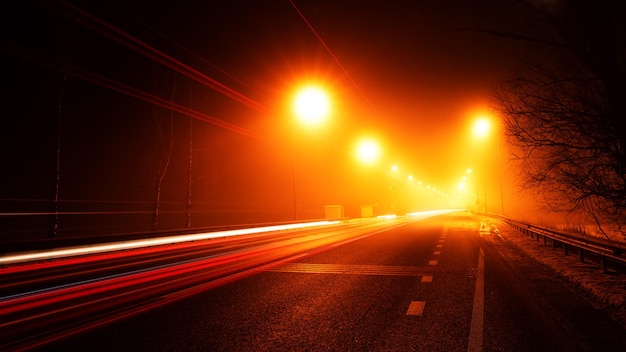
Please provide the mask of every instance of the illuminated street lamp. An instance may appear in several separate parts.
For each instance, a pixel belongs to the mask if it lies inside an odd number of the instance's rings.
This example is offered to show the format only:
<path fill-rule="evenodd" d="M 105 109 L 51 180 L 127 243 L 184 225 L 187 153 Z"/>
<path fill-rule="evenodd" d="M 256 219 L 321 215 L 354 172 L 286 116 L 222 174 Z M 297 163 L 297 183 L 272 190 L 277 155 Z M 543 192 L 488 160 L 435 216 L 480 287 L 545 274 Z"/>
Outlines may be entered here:
<path fill-rule="evenodd" d="M 318 87 L 306 87 L 297 92 L 293 100 L 293 111 L 296 117 L 292 122 L 292 153 L 293 175 L 293 219 L 297 220 L 296 174 L 296 119 L 302 123 L 308 125 L 318 125 L 326 119 L 330 111 L 330 101 L 325 91 Z"/>
<path fill-rule="evenodd" d="M 365 139 L 357 144 L 356 153 L 358 160 L 363 163 L 368 164 L 372 164 L 376 162 L 380 156 L 380 148 L 377 142 L 371 139 Z"/>
<path fill-rule="evenodd" d="M 360 164 L 371 165 L 376 163 L 380 157 L 381 152 L 381 148 L 377 141 L 369 137 L 358 142 L 355 149 L 356 157 Z M 361 167 L 357 165 L 357 200 L 361 207 L 361 217 L 368 217 L 373 216 L 373 206 L 365 206 L 362 197 L 362 182 Z"/>
<path fill-rule="evenodd" d="M 485 138 L 489 133 L 491 129 L 491 123 L 489 119 L 485 117 L 479 117 L 474 124 L 473 129 L 474 136 L 478 138 Z"/>
<path fill-rule="evenodd" d="M 399 167 L 395 164 L 391 166 L 391 174 L 388 182 L 389 194 L 389 211 L 393 213 L 397 212 L 398 194 L 398 189 L 400 186 L 398 178 L 399 178 L 398 173 Z"/>
<path fill-rule="evenodd" d="M 316 125 L 324 121 L 329 114 L 330 106 L 329 100 L 325 92 L 321 89 L 317 87 L 307 87 L 298 92 L 295 98 L 293 107 L 296 117 L 305 124 L 310 125 Z"/>
<path fill-rule="evenodd" d="M 458 191 L 462 196 L 466 201 L 475 194 L 471 190 L 472 179 L 469 178 L 472 172 L 472 168 L 468 168 L 462 178 L 458 185 Z M 478 184 L 476 180 L 476 208 L 478 212 L 479 205 L 479 201 L 477 191 L 478 193 Z"/>
<path fill-rule="evenodd" d="M 483 139 L 487 137 L 491 131 L 492 127 L 492 120 L 486 117 L 482 116 L 475 121 L 473 128 L 473 133 L 476 138 Z M 502 185 L 502 174 L 500 169 L 499 172 L 499 183 L 500 189 L 501 207 L 501 211 L 504 215 L 504 207 Z M 496 133 L 496 151 L 498 163 L 500 162 L 500 152 L 499 139 Z M 487 211 L 486 182 L 485 183 L 484 191 L 485 193 L 485 211 Z M 486 181 L 486 175 L 484 180 Z"/>

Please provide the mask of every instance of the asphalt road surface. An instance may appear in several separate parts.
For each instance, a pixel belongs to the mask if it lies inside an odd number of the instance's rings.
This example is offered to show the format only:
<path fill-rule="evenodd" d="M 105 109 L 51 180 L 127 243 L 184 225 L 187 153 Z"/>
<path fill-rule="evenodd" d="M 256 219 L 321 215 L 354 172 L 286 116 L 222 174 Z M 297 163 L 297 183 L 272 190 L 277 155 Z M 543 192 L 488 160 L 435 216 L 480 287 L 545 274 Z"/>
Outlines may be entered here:
<path fill-rule="evenodd" d="M 495 234 L 479 232 L 480 221 L 468 213 L 454 213 L 410 222 L 336 245 L 327 246 L 322 250 L 310 250 L 294 259 L 265 267 L 254 274 L 210 288 L 165 305 L 115 321 L 42 347 L 48 351 L 422 351 L 626 351 L 626 331 L 567 288 L 550 272 Z M 390 226 L 399 220 L 389 220 Z"/>

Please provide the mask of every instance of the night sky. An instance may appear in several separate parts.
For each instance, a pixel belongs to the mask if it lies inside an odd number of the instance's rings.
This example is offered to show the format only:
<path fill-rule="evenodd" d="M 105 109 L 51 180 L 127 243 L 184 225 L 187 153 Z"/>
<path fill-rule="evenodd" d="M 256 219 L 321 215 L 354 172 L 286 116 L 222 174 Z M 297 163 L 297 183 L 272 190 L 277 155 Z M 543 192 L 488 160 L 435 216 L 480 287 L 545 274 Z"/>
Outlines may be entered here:
<path fill-rule="evenodd" d="M 107 1 L 30 2 L 10 1 L 2 5 L 3 102 L 0 199 L 1 211 L 50 211 L 55 194 L 57 143 L 60 135 L 59 172 L 59 211 L 137 212 L 131 221 L 120 214 L 105 221 L 112 230 L 137 231 L 149 229 L 158 176 L 169 158 L 161 189 L 161 227 L 184 228 L 189 174 L 189 150 L 192 149 L 192 226 L 289 220 L 292 216 L 294 169 L 299 218 L 322 217 L 325 204 L 345 204 L 347 215 L 354 214 L 360 202 L 387 203 L 389 181 L 388 166 L 396 163 L 404 172 L 442 189 L 450 189 L 468 167 L 478 168 L 485 163 L 485 148 L 469 138 L 469 125 L 479 113 L 489 113 L 489 91 L 523 62 L 537 55 L 537 47 L 477 32 L 481 29 L 530 33 L 539 30 L 535 20 L 513 2 L 496 0 L 400 1 L 317 1 L 309 0 L 226 1 Z M 325 87 L 331 99 L 331 113 L 325 125 L 312 128 L 294 125 L 290 105 L 295 89 L 308 83 Z M 354 143 L 363 136 L 375 136 L 382 145 L 382 157 L 375 169 L 366 169 L 354 160 Z M 86 232 L 103 216 L 77 215 L 61 219 L 60 228 Z M 24 224 L 13 217 L 10 225 L 24 233 Z M 43 219 L 32 226 L 44 230 L 50 219 Z"/>

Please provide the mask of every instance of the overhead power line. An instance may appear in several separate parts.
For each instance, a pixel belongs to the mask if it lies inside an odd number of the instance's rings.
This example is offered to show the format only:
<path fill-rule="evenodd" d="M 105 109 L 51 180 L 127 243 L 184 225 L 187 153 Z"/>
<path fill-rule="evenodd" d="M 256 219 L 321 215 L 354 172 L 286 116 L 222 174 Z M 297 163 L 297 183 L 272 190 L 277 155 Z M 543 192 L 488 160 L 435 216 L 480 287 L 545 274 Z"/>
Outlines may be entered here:
<path fill-rule="evenodd" d="M 314 28 L 304 15 L 295 4 L 293 0 L 289 0 L 292 6 L 296 11 L 301 18 L 306 24 L 331 57 L 344 73 L 354 86 L 362 97 L 374 112 L 378 115 L 377 110 L 366 96 L 360 87 L 341 63 L 321 37 Z"/>
<path fill-rule="evenodd" d="M 51 8 L 56 11 L 82 25 L 139 53 L 183 75 L 204 85 L 209 88 L 217 91 L 234 100 L 261 112 L 265 112 L 268 109 L 260 103 L 252 99 L 216 80 L 180 61 L 166 54 L 102 20 L 79 8 L 64 1 L 60 1 L 58 6 L 48 3 Z"/>

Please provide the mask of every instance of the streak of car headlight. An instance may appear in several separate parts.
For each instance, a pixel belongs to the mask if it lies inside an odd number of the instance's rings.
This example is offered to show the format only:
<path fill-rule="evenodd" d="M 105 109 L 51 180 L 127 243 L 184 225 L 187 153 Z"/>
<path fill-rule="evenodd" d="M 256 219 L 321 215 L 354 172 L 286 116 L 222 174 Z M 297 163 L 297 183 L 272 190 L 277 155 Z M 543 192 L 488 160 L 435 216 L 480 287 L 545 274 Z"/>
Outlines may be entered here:
<path fill-rule="evenodd" d="M 5 264 L 11 264 L 39 260 L 43 260 L 74 256 L 116 251 L 162 245 L 224 237 L 278 231 L 336 224 L 341 221 L 318 221 L 293 224 L 277 225 L 263 227 L 247 228 L 194 234 L 164 237 L 149 239 L 118 242 L 98 245 L 92 245 L 59 249 L 47 251 L 43 251 L 15 254 L 11 254 L 0 257 L 0 265 Z"/>

